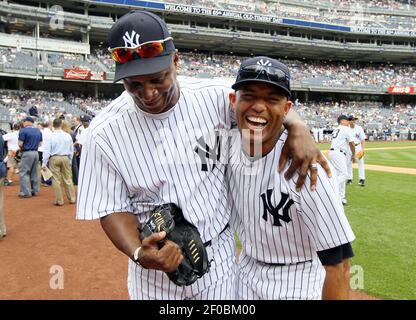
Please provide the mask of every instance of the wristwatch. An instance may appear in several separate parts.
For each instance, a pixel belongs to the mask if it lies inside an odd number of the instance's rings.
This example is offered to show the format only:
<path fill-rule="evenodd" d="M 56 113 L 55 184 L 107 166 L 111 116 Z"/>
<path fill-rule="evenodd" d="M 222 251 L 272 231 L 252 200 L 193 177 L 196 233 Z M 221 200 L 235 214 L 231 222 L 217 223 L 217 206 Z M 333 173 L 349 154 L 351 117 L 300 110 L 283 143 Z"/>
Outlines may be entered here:
<path fill-rule="evenodd" d="M 139 260 L 140 258 L 140 252 L 142 248 L 142 246 L 137 247 L 133 254 L 133 261 L 137 264 L 143 267 L 140 262 Z"/>

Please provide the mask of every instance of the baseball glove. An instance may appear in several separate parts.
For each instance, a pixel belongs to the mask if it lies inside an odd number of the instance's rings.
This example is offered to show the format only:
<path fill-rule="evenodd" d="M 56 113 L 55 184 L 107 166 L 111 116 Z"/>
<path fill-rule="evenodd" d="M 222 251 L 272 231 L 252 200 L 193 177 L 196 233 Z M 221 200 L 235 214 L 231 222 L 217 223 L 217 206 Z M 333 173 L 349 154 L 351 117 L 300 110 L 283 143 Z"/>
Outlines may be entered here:
<path fill-rule="evenodd" d="M 359 160 L 364 156 L 364 151 L 362 150 L 358 152 L 357 153 L 356 155 Z"/>
<path fill-rule="evenodd" d="M 171 202 L 157 207 L 150 212 L 150 217 L 143 227 L 140 231 L 140 236 L 141 240 L 149 236 L 154 233 L 165 231 L 167 235 L 163 240 L 158 243 L 159 248 L 164 246 L 166 239 L 175 242 L 181 248 L 184 259 L 175 272 L 166 273 L 170 280 L 179 286 L 186 286 L 190 285 L 209 271 L 210 265 L 205 247 L 201 239 L 198 229 L 190 223 L 186 221 L 180 208 Z"/>

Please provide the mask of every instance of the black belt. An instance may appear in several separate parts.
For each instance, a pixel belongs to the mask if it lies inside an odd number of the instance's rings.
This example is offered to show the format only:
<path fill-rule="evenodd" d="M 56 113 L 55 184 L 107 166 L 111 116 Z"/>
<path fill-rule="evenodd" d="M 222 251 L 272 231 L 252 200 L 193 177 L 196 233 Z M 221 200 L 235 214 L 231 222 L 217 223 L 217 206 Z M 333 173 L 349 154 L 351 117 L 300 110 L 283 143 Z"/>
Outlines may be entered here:
<path fill-rule="evenodd" d="M 229 224 L 227 223 L 223 230 L 218 234 L 218 237 L 223 233 L 226 231 L 229 226 Z M 211 245 L 212 244 L 212 240 L 210 240 L 208 241 L 204 243 L 203 242 L 204 247 L 207 247 Z"/>
<path fill-rule="evenodd" d="M 336 149 L 332 148 L 329 150 L 334 151 L 340 151 L 342 153 L 346 156 L 347 154 L 343 151 L 339 149 Z"/>
<path fill-rule="evenodd" d="M 359 144 L 361 143 L 357 143 L 357 144 L 354 145 L 356 146 L 361 145 Z"/>
<path fill-rule="evenodd" d="M 308 261 L 303 261 L 299 262 L 286 264 L 280 263 L 273 263 L 259 262 L 262 264 L 272 266 L 289 266 L 296 265 L 309 262 L 312 262 L 312 260 L 306 260 Z"/>

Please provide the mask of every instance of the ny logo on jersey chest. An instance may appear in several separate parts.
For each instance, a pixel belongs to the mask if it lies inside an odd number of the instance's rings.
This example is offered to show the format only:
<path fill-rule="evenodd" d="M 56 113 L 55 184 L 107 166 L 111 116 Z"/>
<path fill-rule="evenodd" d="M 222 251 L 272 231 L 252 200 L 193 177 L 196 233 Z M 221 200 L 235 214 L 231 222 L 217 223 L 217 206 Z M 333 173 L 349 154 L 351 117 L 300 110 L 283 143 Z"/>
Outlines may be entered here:
<path fill-rule="evenodd" d="M 196 146 L 194 150 L 200 158 L 202 164 L 201 167 L 201 171 L 208 171 L 208 164 L 210 159 L 213 163 L 211 171 L 216 167 L 217 162 L 219 162 L 221 155 L 221 137 L 219 132 L 215 132 L 214 142 L 214 146 L 212 148 L 205 142 L 204 137 L 200 137 L 197 141 L 198 145 Z"/>
<path fill-rule="evenodd" d="M 281 192 L 281 198 L 279 204 L 275 208 L 271 201 L 271 197 L 274 189 L 267 189 L 266 193 L 260 194 L 263 202 L 264 212 L 262 218 L 266 221 L 268 221 L 268 213 L 272 214 L 273 220 L 273 226 L 278 226 L 278 227 L 282 226 L 280 220 L 284 221 L 284 222 L 288 223 L 292 220 L 289 215 L 289 209 L 294 203 L 292 199 L 288 199 L 290 195 Z"/>

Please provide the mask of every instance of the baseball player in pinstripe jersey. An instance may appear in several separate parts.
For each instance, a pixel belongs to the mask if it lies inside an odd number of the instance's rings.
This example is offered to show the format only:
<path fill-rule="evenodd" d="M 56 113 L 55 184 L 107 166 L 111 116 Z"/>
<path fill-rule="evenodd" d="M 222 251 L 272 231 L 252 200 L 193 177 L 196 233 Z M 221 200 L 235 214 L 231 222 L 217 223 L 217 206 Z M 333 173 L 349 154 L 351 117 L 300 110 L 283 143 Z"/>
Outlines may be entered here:
<path fill-rule="evenodd" d="M 332 137 L 331 145 L 329 153 L 329 159 L 331 163 L 335 170 L 336 176 L 338 181 L 339 193 L 343 205 L 347 205 L 346 194 L 345 188 L 348 175 L 348 162 L 355 162 L 355 149 L 353 133 L 349 125 L 349 118 L 345 115 L 340 115 L 337 120 L 339 125 L 333 130 Z"/>
<path fill-rule="evenodd" d="M 349 116 L 350 127 L 353 132 L 354 141 L 356 154 L 357 155 L 356 159 L 358 167 L 358 172 L 359 180 L 358 184 L 363 187 L 365 186 L 365 178 L 364 155 L 365 141 L 366 137 L 363 128 L 354 122 L 359 119 L 353 115 Z M 347 183 L 352 183 L 353 175 L 352 162 L 348 162 L 348 178 Z"/>
<path fill-rule="evenodd" d="M 131 299 L 229 299 L 235 297 L 235 250 L 234 235 L 229 225 L 230 214 L 225 171 L 228 153 L 223 151 L 227 143 L 221 143 L 221 130 L 230 130 L 231 124 L 228 95 L 232 89 L 218 81 L 196 80 L 179 82 L 176 77 L 178 56 L 166 25 L 157 15 L 144 11 L 132 11 L 118 20 L 110 30 L 109 42 L 113 58 L 116 62 L 115 81 L 122 80 L 126 90 L 92 121 L 81 157 L 78 190 L 77 219 L 99 219 L 104 231 L 117 248 L 129 257 L 128 276 L 128 289 Z M 212 261 L 210 271 L 190 286 L 180 287 L 171 282 L 165 273 L 175 271 L 183 258 L 180 248 L 173 241 L 167 241 L 161 249 L 156 243 L 167 235 L 162 231 L 140 241 L 137 228 L 148 219 L 148 211 L 163 203 L 174 203 L 182 209 L 185 219 L 198 228 L 209 257 Z M 329 170 L 328 165 L 314 145 L 310 144 L 309 130 L 294 117 L 290 123 L 289 131 L 294 132 L 294 139 L 288 139 L 285 150 L 298 160 L 288 169 L 294 172 L 300 167 L 303 176 L 297 182 L 302 185 L 311 161 L 320 161 Z M 285 165 L 286 157 L 282 157 L 281 165 Z M 297 145 L 296 151 L 290 146 Z"/>
<path fill-rule="evenodd" d="M 231 107 L 235 110 L 240 132 L 231 136 L 232 145 L 228 175 L 230 184 L 230 203 L 232 211 L 232 223 L 242 244 L 242 250 L 238 264 L 237 295 L 238 299 L 347 299 L 349 290 L 349 258 L 353 255 L 350 243 L 355 237 L 347 220 L 337 194 L 337 184 L 334 178 L 329 178 L 321 172 L 322 168 L 316 164 L 311 166 L 320 172 L 316 190 L 312 192 L 306 188 L 297 191 L 294 178 L 287 181 L 282 174 L 273 169 L 277 164 L 287 133 L 282 125 L 284 118 L 291 108 L 290 74 L 286 65 L 267 57 L 255 57 L 244 61 L 239 70 L 236 82 L 233 87 L 237 92 L 230 94 Z"/>

